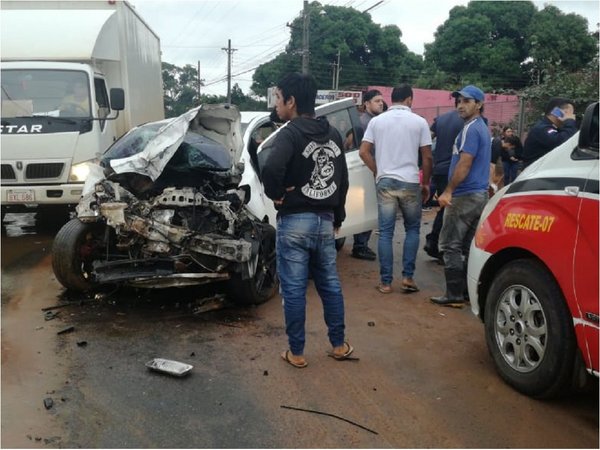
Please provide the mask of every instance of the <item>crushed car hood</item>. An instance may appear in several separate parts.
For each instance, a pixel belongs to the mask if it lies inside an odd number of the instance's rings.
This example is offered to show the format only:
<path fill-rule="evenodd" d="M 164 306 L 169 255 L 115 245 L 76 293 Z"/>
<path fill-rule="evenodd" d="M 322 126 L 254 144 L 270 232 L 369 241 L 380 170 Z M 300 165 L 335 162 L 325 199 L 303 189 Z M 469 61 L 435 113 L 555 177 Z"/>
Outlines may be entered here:
<path fill-rule="evenodd" d="M 239 111 L 226 105 L 209 105 L 202 105 L 187 112 L 176 118 L 145 124 L 132 130 L 115 144 L 121 146 L 120 152 L 125 156 L 118 158 L 114 158 L 107 161 L 110 166 L 115 173 L 135 173 L 150 177 L 152 181 L 156 181 L 183 141 L 188 129 L 225 147 L 230 152 L 230 161 L 233 162 L 235 155 L 239 154 L 243 145 L 241 130 L 241 119 Z M 112 146 L 107 153 L 111 152 Z"/>

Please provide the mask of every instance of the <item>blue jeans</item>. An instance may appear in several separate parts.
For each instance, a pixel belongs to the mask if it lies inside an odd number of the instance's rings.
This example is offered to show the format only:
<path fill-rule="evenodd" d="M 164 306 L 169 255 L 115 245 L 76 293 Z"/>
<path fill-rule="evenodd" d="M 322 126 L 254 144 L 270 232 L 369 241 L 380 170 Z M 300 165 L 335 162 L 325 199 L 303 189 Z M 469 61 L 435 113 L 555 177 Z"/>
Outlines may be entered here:
<path fill-rule="evenodd" d="M 519 161 L 503 161 L 504 177 L 504 185 L 507 185 L 515 180 L 519 167 Z"/>
<path fill-rule="evenodd" d="M 439 243 L 440 249 L 443 253 L 445 269 L 461 271 L 464 271 L 467 266 L 469 249 L 476 230 L 479 219 L 489 197 L 487 191 L 459 196 L 452 196 L 452 204 L 445 207 L 444 212 L 443 225 L 441 230 Z"/>
<path fill-rule="evenodd" d="M 289 348 L 294 355 L 302 355 L 304 351 L 305 335 L 306 293 L 309 271 L 312 276 L 323 305 L 325 322 L 328 328 L 329 341 L 333 347 L 343 346 L 345 325 L 344 318 L 344 302 L 336 265 L 336 254 L 333 223 L 316 213 L 298 213 L 277 217 L 277 241 L 276 245 L 277 263 L 277 270 L 280 281 L 280 292 L 282 297 Z"/>
<path fill-rule="evenodd" d="M 377 183 L 378 218 L 379 230 L 378 252 L 380 265 L 380 277 L 382 283 L 388 285 L 392 283 L 393 277 L 393 238 L 398 208 L 402 213 L 406 235 L 403 246 L 403 269 L 402 273 L 403 277 L 412 278 L 414 274 L 416 257 L 419 245 L 419 237 L 422 211 L 420 184 L 403 182 L 390 178 L 382 178 Z"/>

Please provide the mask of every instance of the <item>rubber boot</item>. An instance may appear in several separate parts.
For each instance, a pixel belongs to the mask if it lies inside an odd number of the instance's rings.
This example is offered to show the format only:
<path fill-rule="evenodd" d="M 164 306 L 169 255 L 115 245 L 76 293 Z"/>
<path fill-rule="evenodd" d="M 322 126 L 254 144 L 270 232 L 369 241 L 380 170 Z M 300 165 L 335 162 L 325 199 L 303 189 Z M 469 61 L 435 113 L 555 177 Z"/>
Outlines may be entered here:
<path fill-rule="evenodd" d="M 451 305 L 462 304 L 466 302 L 464 294 L 466 282 L 465 284 L 464 270 L 449 269 L 445 269 L 446 288 L 446 292 L 443 296 L 431 297 L 430 300 L 434 303 L 441 305 Z"/>
<path fill-rule="evenodd" d="M 434 238 L 433 233 L 431 233 L 426 235 L 426 242 L 423 248 L 426 253 L 431 257 L 435 259 L 440 259 L 441 255 L 438 249 L 438 244 L 437 239 Z"/>

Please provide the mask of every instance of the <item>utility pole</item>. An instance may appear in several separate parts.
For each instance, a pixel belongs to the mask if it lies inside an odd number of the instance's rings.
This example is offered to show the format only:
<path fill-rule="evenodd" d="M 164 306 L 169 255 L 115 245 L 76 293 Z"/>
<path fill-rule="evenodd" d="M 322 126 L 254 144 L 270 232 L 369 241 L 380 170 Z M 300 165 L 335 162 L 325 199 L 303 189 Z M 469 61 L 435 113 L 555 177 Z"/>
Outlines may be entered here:
<path fill-rule="evenodd" d="M 339 77 L 341 69 L 340 62 L 340 50 L 338 49 L 337 55 L 336 74 L 335 91 L 339 90 Z"/>
<path fill-rule="evenodd" d="M 336 70 L 337 72 L 336 65 L 335 59 L 334 62 L 330 65 L 333 67 L 332 74 L 332 90 L 335 90 Z"/>
<path fill-rule="evenodd" d="M 198 61 L 198 67 L 197 86 L 198 104 L 202 103 L 201 102 L 200 97 L 201 99 L 201 90 L 202 82 L 205 80 L 201 78 L 200 71 L 200 61 Z"/>
<path fill-rule="evenodd" d="M 310 18 L 308 8 L 308 0 L 304 0 L 303 7 L 303 33 L 302 56 L 302 74 L 308 74 L 309 62 L 309 24 Z"/>
<path fill-rule="evenodd" d="M 232 55 L 234 51 L 237 51 L 237 49 L 232 49 L 231 46 L 231 39 L 228 39 L 228 47 L 226 48 L 222 48 L 222 50 L 226 51 L 228 55 L 228 59 L 227 80 L 227 103 L 231 104 L 231 65 Z"/>

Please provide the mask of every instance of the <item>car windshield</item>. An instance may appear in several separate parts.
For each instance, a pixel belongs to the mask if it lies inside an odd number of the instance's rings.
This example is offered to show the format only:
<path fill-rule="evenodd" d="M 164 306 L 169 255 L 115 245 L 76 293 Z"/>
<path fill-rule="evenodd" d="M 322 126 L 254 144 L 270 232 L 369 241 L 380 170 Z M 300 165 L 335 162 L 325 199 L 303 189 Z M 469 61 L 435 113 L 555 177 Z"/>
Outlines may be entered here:
<path fill-rule="evenodd" d="M 169 169 L 179 172 L 184 172 L 196 170 L 213 170 L 222 171 L 229 170 L 232 165 L 231 154 L 223 145 L 207 137 L 190 130 L 188 130 L 177 150 L 167 164 Z M 131 157 L 144 151 L 150 142 L 158 136 L 166 121 L 161 121 L 140 126 L 132 130 L 114 144 L 110 148 L 104 155 L 101 161 L 102 166 L 107 167 L 111 160 L 121 159 Z"/>
<path fill-rule="evenodd" d="M 89 82 L 88 75 L 84 71 L 64 70 L 22 70 L 8 69 L 1 72 L 1 114 L 3 118 L 44 116 L 55 117 L 68 117 L 87 118 L 91 117 Z"/>

